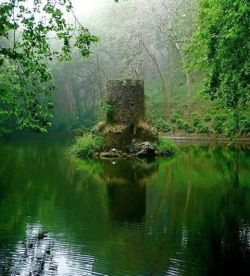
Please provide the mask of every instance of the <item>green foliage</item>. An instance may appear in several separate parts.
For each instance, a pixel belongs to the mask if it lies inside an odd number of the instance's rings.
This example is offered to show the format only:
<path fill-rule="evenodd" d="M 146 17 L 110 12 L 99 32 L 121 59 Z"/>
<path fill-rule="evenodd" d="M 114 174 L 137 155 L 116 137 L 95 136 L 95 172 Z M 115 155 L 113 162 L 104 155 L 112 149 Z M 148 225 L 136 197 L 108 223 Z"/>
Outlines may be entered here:
<path fill-rule="evenodd" d="M 179 118 L 180 120 L 180 114 L 175 113 L 177 114 L 172 115 L 170 120 L 172 123 L 176 123 Z"/>
<path fill-rule="evenodd" d="M 221 129 L 218 130 L 222 132 L 219 133 L 221 133 L 225 132 L 226 136 L 230 137 L 234 137 L 235 131 L 235 122 L 233 117 L 231 118 L 223 124 L 223 128 L 222 126 Z M 222 129 L 222 128 L 226 130 L 224 132 Z"/>
<path fill-rule="evenodd" d="M 158 130 L 166 133 L 170 132 L 176 135 L 179 135 L 179 132 L 182 131 L 189 134 L 196 133 L 198 134 L 221 135 L 232 137 L 235 133 L 235 117 L 233 113 L 226 110 L 222 110 L 218 102 L 219 101 L 208 102 L 204 109 L 204 101 L 207 101 L 203 95 L 197 95 L 195 104 L 195 113 L 193 113 L 191 117 L 187 118 L 184 112 L 182 114 L 181 111 L 185 109 L 185 91 L 183 91 L 183 95 L 179 96 L 179 102 L 174 102 L 174 110 L 178 110 L 178 112 L 173 114 L 170 118 L 169 121 L 165 120 L 161 110 L 156 108 L 150 113 L 154 115 L 151 122 Z M 243 135 L 249 135 L 249 113 L 243 110 L 241 117 L 239 114 L 239 130 L 236 134 Z M 178 104 L 178 108 L 176 108 Z"/>
<path fill-rule="evenodd" d="M 219 121 L 223 123 L 225 122 L 227 118 L 225 114 L 216 114 L 214 118 L 214 121 Z"/>
<path fill-rule="evenodd" d="M 19 128 L 30 128 L 35 131 L 40 132 L 46 132 L 46 129 L 51 126 L 50 120 L 52 119 L 51 110 L 53 108 L 53 104 L 49 98 L 42 95 L 36 85 L 31 87 L 23 79 L 16 75 L 17 72 L 15 67 L 9 61 L 5 59 L 4 64 L 0 68 L 0 112 L 6 116 L 0 118 L 0 122 L 4 125 L 4 129 L 8 131 L 8 126 L 5 122 L 11 119 L 13 121 L 12 126 L 13 127 L 17 126 Z M 3 128 L 0 133 L 4 134 L 3 133 Z"/>
<path fill-rule="evenodd" d="M 197 127 L 201 122 L 201 119 L 199 115 L 197 114 L 193 114 L 192 118 L 192 122 L 193 126 Z"/>
<path fill-rule="evenodd" d="M 223 132 L 224 126 L 225 126 L 226 116 L 222 114 L 216 114 L 213 120 L 213 126 L 215 133 L 220 134 L 224 133 Z"/>
<path fill-rule="evenodd" d="M 69 151 L 70 153 L 71 154 L 78 157 L 87 157 L 91 156 L 94 152 L 97 152 L 101 150 L 103 146 L 103 137 L 100 135 L 90 133 L 86 133 L 81 137 L 77 138 L 75 143 L 72 146 Z"/>
<path fill-rule="evenodd" d="M 173 155 L 177 153 L 178 152 L 178 148 L 175 143 L 165 138 L 160 137 L 158 141 L 154 144 L 156 150 L 163 153 L 164 154 L 168 154 Z"/>
<path fill-rule="evenodd" d="M 240 121 L 239 126 L 240 134 L 244 135 L 245 133 L 245 135 L 250 133 L 250 121 L 249 117 L 248 119 L 246 118 L 244 118 Z"/>
<path fill-rule="evenodd" d="M 183 123 L 182 129 L 186 132 L 189 133 L 194 133 L 195 131 L 195 130 L 188 122 L 184 122 L 186 123 Z"/>
<path fill-rule="evenodd" d="M 198 22 L 198 27 L 191 44 L 188 48 L 188 52 L 191 57 L 189 64 L 191 69 L 193 65 L 202 70 L 206 78 L 206 85 L 205 90 L 210 96 L 212 100 L 217 99 L 221 99 L 221 104 L 229 110 L 236 110 L 235 115 L 235 132 L 238 127 L 237 112 L 248 107 L 250 98 L 249 79 L 249 70 L 250 66 L 249 51 L 249 39 L 250 35 L 249 22 L 250 5 L 248 0 L 199 0 L 200 8 Z M 220 123 L 216 123 L 216 129 L 221 132 Z"/>
<path fill-rule="evenodd" d="M 30 128 L 36 131 L 45 132 L 50 125 L 52 104 L 50 97 L 54 87 L 48 64 L 54 59 L 58 59 L 62 61 L 69 61 L 71 58 L 71 52 L 73 47 L 78 47 L 83 57 L 89 56 L 90 52 L 90 44 L 98 40 L 96 36 L 92 36 L 87 29 L 82 27 L 76 19 L 74 25 L 66 23 L 65 13 L 73 13 L 72 5 L 70 0 L 55 0 L 51 1 L 33 0 L 28 4 L 23 0 L 9 0 L 0 4 L 0 38 L 1 42 L 0 49 L 1 71 L 6 73 L 6 77 L 9 87 L 1 97 L 1 108 L 8 112 L 8 115 L 14 117 L 19 128 Z M 55 50 L 51 46 L 48 39 L 53 32 L 56 35 L 58 40 L 62 42 L 62 48 Z M 8 64 L 3 66 L 3 60 Z M 2 104 L 8 100 L 8 105 Z"/>
<path fill-rule="evenodd" d="M 156 125 L 158 120 L 164 121 L 165 116 L 164 112 L 163 103 L 163 99 L 161 91 L 161 87 L 159 81 L 154 79 L 148 82 L 146 87 L 145 88 L 146 108 L 146 115 L 147 119 L 151 124 Z"/>
<path fill-rule="evenodd" d="M 209 129 L 208 126 L 202 124 L 198 124 L 197 127 L 197 133 L 204 133 L 208 134 L 209 133 Z"/>
<path fill-rule="evenodd" d="M 8 109 L 11 104 L 12 104 L 14 99 L 12 98 L 10 93 L 7 93 L 11 90 L 12 91 L 16 91 L 16 87 L 10 83 L 5 71 L 6 70 L 2 70 L 3 66 L 0 66 L 0 136 L 4 134 L 8 133 L 7 124 L 8 121 L 10 116 L 10 113 Z"/>
<path fill-rule="evenodd" d="M 214 121 L 213 126 L 215 133 L 220 134 L 224 133 L 223 132 L 223 122 L 221 121 Z"/>
<path fill-rule="evenodd" d="M 185 121 L 182 119 L 178 119 L 176 122 L 176 127 L 179 129 L 183 129 Z"/>
<path fill-rule="evenodd" d="M 161 118 L 157 118 L 159 119 L 156 119 L 155 126 L 159 131 L 167 133 L 171 131 L 172 129 L 171 125 L 166 122 L 166 121 Z"/>
<path fill-rule="evenodd" d="M 204 120 L 204 121 L 208 123 L 209 122 L 211 122 L 212 118 L 211 114 L 207 113 L 206 115 L 205 113 Z"/>
<path fill-rule="evenodd" d="M 108 123 L 112 123 L 114 118 L 115 113 L 114 106 L 113 107 L 112 103 L 107 103 L 109 102 L 104 101 L 101 106 L 99 117 L 100 120 L 104 120 L 108 122 Z"/>

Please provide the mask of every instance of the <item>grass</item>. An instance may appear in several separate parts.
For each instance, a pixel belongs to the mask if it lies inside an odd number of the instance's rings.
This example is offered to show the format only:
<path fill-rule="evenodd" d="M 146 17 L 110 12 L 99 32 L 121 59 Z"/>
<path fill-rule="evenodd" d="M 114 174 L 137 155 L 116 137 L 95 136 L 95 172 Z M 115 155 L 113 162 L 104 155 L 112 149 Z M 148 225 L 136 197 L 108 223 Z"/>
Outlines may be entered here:
<path fill-rule="evenodd" d="M 155 149 L 163 154 L 174 155 L 178 153 L 178 149 L 177 145 L 173 142 L 165 138 L 160 137 L 158 141 L 154 144 Z"/>
<path fill-rule="evenodd" d="M 70 154 L 79 157 L 89 157 L 95 152 L 97 152 L 101 150 L 103 146 L 103 137 L 100 135 L 98 135 L 90 133 L 86 133 L 81 137 L 76 138 L 76 142 L 72 145 L 69 151 Z"/>

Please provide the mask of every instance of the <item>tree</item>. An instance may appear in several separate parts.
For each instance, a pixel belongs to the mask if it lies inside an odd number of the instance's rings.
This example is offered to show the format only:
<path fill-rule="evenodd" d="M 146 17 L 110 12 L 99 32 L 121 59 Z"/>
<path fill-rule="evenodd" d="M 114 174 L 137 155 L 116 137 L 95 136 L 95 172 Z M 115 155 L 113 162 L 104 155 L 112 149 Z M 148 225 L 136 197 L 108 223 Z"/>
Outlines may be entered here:
<path fill-rule="evenodd" d="M 71 58 L 71 52 L 73 47 L 77 47 L 83 57 L 89 56 L 91 43 L 99 39 L 95 36 L 91 35 L 89 31 L 81 25 L 74 15 L 72 5 L 70 0 L 32 0 L 28 5 L 26 0 L 7 0 L 0 5 L 0 78 L 2 75 L 4 81 L 0 79 L 0 86 L 1 90 L 0 97 L 0 114 L 5 113 L 4 119 L 9 116 L 14 116 L 18 127 L 22 128 L 27 127 L 37 131 L 45 132 L 50 125 L 50 109 L 54 106 L 50 100 L 51 93 L 54 89 L 52 82 L 52 76 L 49 69 L 49 65 L 52 60 L 56 58 L 62 61 L 69 61 Z M 54 39 L 60 41 L 61 45 L 59 50 L 53 48 L 50 41 Z M 68 23 L 65 14 L 70 13 L 74 19 L 74 24 Z M 9 87 L 6 87 L 7 82 Z"/>
<path fill-rule="evenodd" d="M 184 0 L 176 0 L 169 3 L 169 15 L 166 24 L 162 26 L 160 30 L 162 35 L 164 39 L 163 41 L 172 51 L 170 56 L 172 60 L 174 56 L 175 56 L 173 52 L 175 52 L 181 64 L 182 70 L 185 75 L 186 93 L 186 103 L 187 109 L 186 109 L 188 117 L 191 110 L 192 97 L 190 72 L 185 68 L 186 63 L 186 59 L 184 51 L 184 47 L 190 40 L 195 30 L 195 22 L 197 14 L 197 5 L 196 1 Z M 177 66 L 177 62 L 174 63 L 175 67 Z"/>
<path fill-rule="evenodd" d="M 184 70 L 185 57 L 183 53 L 183 46 L 190 38 L 194 30 L 194 23 L 196 12 L 196 5 L 194 1 L 180 0 L 155 0 L 151 1 L 147 0 L 138 0 L 134 6 L 134 11 L 124 27 L 127 32 L 121 32 L 123 36 L 122 40 L 124 41 L 123 45 L 126 45 L 126 61 L 124 65 L 125 71 L 135 75 L 143 75 L 147 80 L 146 72 L 155 68 L 154 74 L 158 75 L 159 82 L 162 88 L 164 105 L 163 106 L 166 119 L 169 119 L 171 113 L 170 109 L 172 97 L 174 93 L 173 84 L 186 77 L 187 105 L 187 112 L 190 108 L 191 102 L 190 74 Z M 126 19 L 123 21 L 126 23 Z"/>
<path fill-rule="evenodd" d="M 194 66 L 203 71 L 206 77 L 206 85 L 205 90 L 210 96 L 212 100 L 217 99 L 221 101 L 222 105 L 234 114 L 234 121 L 232 127 L 232 134 L 238 130 L 239 126 L 239 112 L 249 106 L 250 95 L 249 82 L 250 59 L 249 58 L 249 39 L 250 35 L 249 22 L 250 5 L 248 0 L 199 0 L 200 6 L 198 21 L 198 28 L 193 37 L 192 43 L 188 48 L 189 53 L 192 53 L 193 60 L 190 60 L 189 65 Z"/>

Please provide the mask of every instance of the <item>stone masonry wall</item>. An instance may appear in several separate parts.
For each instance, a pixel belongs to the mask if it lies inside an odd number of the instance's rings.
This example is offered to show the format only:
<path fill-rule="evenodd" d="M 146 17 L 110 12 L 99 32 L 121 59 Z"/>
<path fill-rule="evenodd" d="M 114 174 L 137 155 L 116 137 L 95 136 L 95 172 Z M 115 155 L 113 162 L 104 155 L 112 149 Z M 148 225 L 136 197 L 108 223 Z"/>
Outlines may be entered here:
<path fill-rule="evenodd" d="M 105 101 L 113 106 L 114 110 L 114 115 L 113 122 L 116 124 L 122 124 L 130 126 L 132 125 L 136 125 L 139 121 L 144 119 L 145 112 L 144 93 L 144 80 L 135 80 L 127 79 L 125 80 L 112 80 L 107 82 L 104 93 Z"/>

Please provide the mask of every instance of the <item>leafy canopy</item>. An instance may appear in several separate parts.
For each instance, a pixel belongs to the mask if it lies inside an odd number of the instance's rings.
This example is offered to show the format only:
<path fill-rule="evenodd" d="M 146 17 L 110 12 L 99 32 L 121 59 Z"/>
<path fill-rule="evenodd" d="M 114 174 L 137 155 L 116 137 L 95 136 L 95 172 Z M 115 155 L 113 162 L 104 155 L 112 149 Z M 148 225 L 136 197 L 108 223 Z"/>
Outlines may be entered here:
<path fill-rule="evenodd" d="M 249 85 L 249 79 L 250 61 L 249 57 L 250 17 L 250 7 L 249 0 L 199 0 L 200 6 L 198 21 L 198 27 L 195 33 L 191 44 L 188 48 L 189 54 L 191 53 L 191 59 L 189 63 L 190 67 L 194 65 L 203 72 L 206 77 L 206 92 L 210 95 L 212 99 L 218 99 L 222 102 L 223 106 L 233 111 L 245 108 L 249 105 L 250 94 Z"/>
<path fill-rule="evenodd" d="M 51 117 L 50 110 L 53 106 L 50 97 L 51 93 L 54 89 L 52 82 L 52 77 L 49 68 L 49 63 L 56 58 L 62 61 L 69 61 L 71 58 L 72 47 L 77 47 L 84 58 L 90 55 L 90 43 L 98 41 L 97 37 L 90 34 L 88 30 L 81 25 L 74 15 L 71 0 L 33 0 L 28 3 L 24 0 L 9 0 L 0 4 L 0 124 L 9 117 L 15 117 L 18 127 L 22 128 L 27 127 L 37 131 L 45 132 L 50 125 L 49 121 Z M 70 14 L 74 19 L 73 25 L 66 20 L 66 14 Z M 55 38 L 57 43 L 52 44 Z M 57 45 L 60 40 L 60 47 Z"/>

